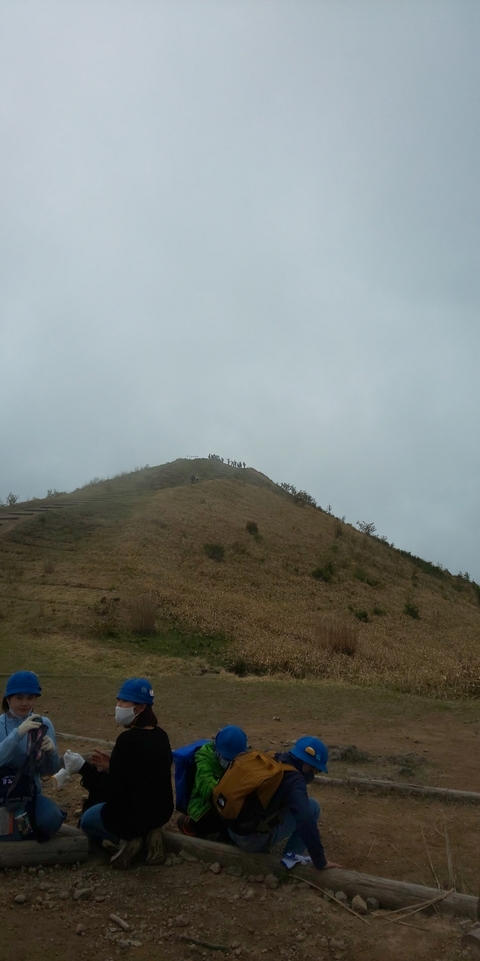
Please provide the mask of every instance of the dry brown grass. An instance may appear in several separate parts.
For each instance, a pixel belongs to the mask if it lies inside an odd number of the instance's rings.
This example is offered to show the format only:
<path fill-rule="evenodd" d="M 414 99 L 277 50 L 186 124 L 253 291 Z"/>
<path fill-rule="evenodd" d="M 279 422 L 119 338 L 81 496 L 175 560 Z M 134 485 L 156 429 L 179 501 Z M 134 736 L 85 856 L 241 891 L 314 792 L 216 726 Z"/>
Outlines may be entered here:
<path fill-rule="evenodd" d="M 103 597 L 119 596 L 124 609 L 141 597 L 150 597 L 160 616 L 205 633 L 221 632 L 233 640 L 228 656 L 242 658 L 247 666 L 256 671 L 285 672 L 297 677 L 312 675 L 370 685 L 380 683 L 408 691 L 449 696 L 480 693 L 479 606 L 473 589 L 448 576 L 432 577 L 385 544 L 344 525 L 338 537 L 338 519 L 275 494 L 254 471 L 237 472 L 234 479 L 203 480 L 197 485 L 189 485 L 190 465 L 186 485 L 140 492 L 112 523 L 107 514 L 77 524 L 79 533 L 73 549 L 57 539 L 47 547 L 55 550 L 55 575 L 47 585 L 41 576 L 46 545 L 39 539 L 12 540 L 12 530 L 0 539 L 0 609 L 4 612 L 3 628 L 16 632 L 30 630 L 32 605 L 43 601 L 51 631 L 68 617 L 69 631 L 82 634 L 91 622 L 90 610 Z M 2 550 L 24 574 L 12 584 L 4 576 L 2 601 Z M 224 562 L 214 564 L 203 551 L 206 542 L 224 545 Z M 330 584 L 313 579 L 311 571 L 329 561 L 335 570 Z M 407 598 L 419 608 L 419 621 L 403 613 Z M 245 528 L 252 516 L 262 535 L 257 541 Z M 342 625 L 328 639 L 319 626 L 331 623 Z M 361 609 L 369 612 L 370 623 L 359 623 L 353 614 Z M 169 469 L 179 485 L 180 466 Z M 114 511 L 107 498 L 105 510 Z M 375 616 L 374 610 L 386 612 L 382 617 Z"/>
<path fill-rule="evenodd" d="M 155 596 L 151 595 L 141 595 L 133 599 L 129 604 L 129 610 L 131 629 L 133 633 L 145 635 L 152 635 L 155 633 L 158 604 Z"/>
<path fill-rule="evenodd" d="M 358 648 L 359 630 L 356 625 L 344 621 L 328 620 L 321 620 L 318 625 L 317 632 L 318 640 L 320 645 L 333 654 L 338 654 L 353 657 L 357 654 Z"/>

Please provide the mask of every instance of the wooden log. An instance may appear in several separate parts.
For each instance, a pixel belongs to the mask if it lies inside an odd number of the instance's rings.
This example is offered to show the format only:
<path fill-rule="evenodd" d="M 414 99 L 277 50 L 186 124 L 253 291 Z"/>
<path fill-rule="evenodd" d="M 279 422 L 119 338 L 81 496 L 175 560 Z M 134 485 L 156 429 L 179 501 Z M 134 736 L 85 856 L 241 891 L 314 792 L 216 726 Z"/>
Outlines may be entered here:
<path fill-rule="evenodd" d="M 339 778 L 326 775 L 315 776 L 315 782 L 319 785 L 337 786 L 369 791 L 376 791 L 394 793 L 405 795 L 421 796 L 440 800 L 480 804 L 480 793 L 451 789 L 397 782 L 381 779 L 355 777 Z"/>
<path fill-rule="evenodd" d="M 34 840 L 0 842 L 0 869 L 42 865 L 46 866 L 58 864 L 69 864 L 87 861 L 89 849 L 88 839 L 83 832 L 70 826 L 63 826 L 58 834 L 45 843 L 39 843 Z"/>
<path fill-rule="evenodd" d="M 78 741 L 82 742 L 89 743 L 111 747 L 113 748 L 116 742 L 103 739 L 84 736 L 75 735 L 56 731 L 56 737 L 60 739 L 72 741 Z"/>
<path fill-rule="evenodd" d="M 455 802 L 464 802 L 480 804 L 480 793 L 467 791 L 426 786 L 400 782 L 395 782 L 383 779 L 354 777 L 340 778 L 327 775 L 315 776 L 315 782 L 319 785 L 336 786 L 368 791 L 377 791 L 391 793 L 396 793 L 407 796 L 420 796 Z M 104 739 L 71 734 L 57 731 L 55 736 L 59 739 L 95 744 L 114 748 L 115 742 Z"/>
<path fill-rule="evenodd" d="M 298 875 L 323 889 L 342 890 L 351 898 L 358 894 L 365 900 L 369 897 L 375 898 L 382 908 L 394 909 L 417 905 L 438 897 L 439 891 L 425 886 L 361 873 L 340 868 L 335 868 L 319 871 L 310 866 L 302 866 L 290 872 L 292 876 L 298 871 Z M 198 838 L 193 838 L 169 831 L 164 831 L 165 849 L 175 853 L 184 851 L 207 863 L 217 862 L 224 867 L 241 866 L 247 874 L 288 874 L 280 862 L 280 858 L 265 854 L 249 854 L 232 845 L 227 845 Z M 480 918 L 479 907 L 479 899 L 473 896 L 452 892 L 436 904 L 436 909 L 441 913 L 476 920 Z"/>

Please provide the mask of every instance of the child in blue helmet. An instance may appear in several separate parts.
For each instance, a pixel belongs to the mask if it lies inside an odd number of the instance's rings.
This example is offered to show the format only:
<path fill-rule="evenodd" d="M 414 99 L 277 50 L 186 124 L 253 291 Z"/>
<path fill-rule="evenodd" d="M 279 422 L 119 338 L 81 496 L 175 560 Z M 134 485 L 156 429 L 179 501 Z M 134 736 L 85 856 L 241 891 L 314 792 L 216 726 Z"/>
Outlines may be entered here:
<path fill-rule="evenodd" d="M 327 772 L 328 751 L 325 744 L 317 738 L 306 736 L 299 739 L 289 752 L 275 754 L 275 760 L 294 767 L 296 771 L 285 771 L 280 785 L 271 800 L 263 816 L 270 824 L 270 833 L 255 833 L 248 824 L 242 825 L 242 813 L 238 818 L 234 828 L 229 828 L 230 837 L 237 846 L 248 852 L 259 852 L 267 850 L 281 841 L 285 841 L 283 856 L 292 855 L 302 855 L 306 850 L 316 868 L 320 870 L 341 866 L 326 859 L 317 824 L 320 808 L 318 802 L 307 794 L 307 784 L 313 781 L 316 771 Z"/>
<path fill-rule="evenodd" d="M 6 802 L 0 806 L 0 841 L 34 838 L 45 840 L 58 832 L 66 816 L 55 803 L 41 794 L 41 775 L 54 775 L 59 770 L 60 760 L 57 753 L 54 729 L 50 720 L 35 713 L 36 702 L 42 691 L 37 675 L 29 671 L 18 671 L 8 678 L 2 704 L 3 712 L 0 716 L 0 777 L 7 779 L 19 772 L 28 755 L 33 759 L 31 767 L 33 776 L 32 799 L 28 801 Z M 41 738 L 37 746 L 32 742 L 38 731 Z M 43 738 L 40 729 L 43 725 Z"/>
<path fill-rule="evenodd" d="M 177 822 L 180 831 L 186 835 L 203 837 L 220 834 L 220 839 L 227 838 L 225 823 L 211 804 L 212 793 L 225 771 L 237 755 L 247 750 L 247 736 L 242 729 L 233 725 L 228 725 L 219 731 L 214 740 L 208 742 L 198 749 L 195 755 L 195 779 L 188 805 L 188 816 L 181 815 Z"/>
<path fill-rule="evenodd" d="M 110 862 L 113 867 L 125 869 L 146 844 L 146 863 L 151 865 L 160 864 L 165 860 L 161 827 L 168 821 L 173 812 L 173 797 L 171 779 L 172 756 L 168 736 L 159 725 L 153 710 L 154 694 L 149 681 L 143 678 L 131 678 L 123 683 L 118 693 L 115 714 L 116 723 L 125 729 L 118 737 L 110 756 L 100 751 L 92 753 L 92 764 L 83 766 L 80 770 L 83 784 L 88 788 L 89 768 L 99 768 L 109 772 L 104 785 L 106 800 L 87 808 L 81 819 L 80 826 L 91 839 L 118 847 Z"/>

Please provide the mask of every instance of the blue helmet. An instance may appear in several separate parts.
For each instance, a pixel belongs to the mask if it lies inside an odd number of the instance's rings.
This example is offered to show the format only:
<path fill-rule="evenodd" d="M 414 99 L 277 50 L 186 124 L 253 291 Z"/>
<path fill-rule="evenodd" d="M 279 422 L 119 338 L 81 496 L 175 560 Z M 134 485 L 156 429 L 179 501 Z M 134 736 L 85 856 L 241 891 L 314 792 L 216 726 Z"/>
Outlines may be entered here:
<path fill-rule="evenodd" d="M 154 701 L 154 692 L 149 681 L 144 678 L 132 678 L 124 681 L 117 695 L 117 699 L 121 699 L 138 704 L 152 705 Z"/>
<path fill-rule="evenodd" d="M 236 726 L 230 725 L 221 729 L 217 734 L 215 738 L 215 749 L 218 754 L 226 760 L 231 761 L 239 754 L 245 752 L 247 748 L 247 736 L 243 730 Z"/>
<path fill-rule="evenodd" d="M 29 695 L 40 695 L 42 689 L 37 676 L 34 672 L 28 671 L 18 671 L 10 676 L 7 681 L 5 695 L 7 697 L 14 695 L 28 694 Z"/>
<path fill-rule="evenodd" d="M 319 738 L 308 736 L 304 736 L 298 740 L 289 753 L 298 759 L 323 772 L 327 773 L 328 750 L 325 744 Z"/>

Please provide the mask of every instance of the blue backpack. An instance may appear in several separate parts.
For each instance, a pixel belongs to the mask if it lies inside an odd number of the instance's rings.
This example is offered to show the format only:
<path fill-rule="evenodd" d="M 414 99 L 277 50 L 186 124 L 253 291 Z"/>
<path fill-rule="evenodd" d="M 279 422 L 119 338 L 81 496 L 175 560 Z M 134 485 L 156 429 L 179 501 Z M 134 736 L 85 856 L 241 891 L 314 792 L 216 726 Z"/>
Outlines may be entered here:
<path fill-rule="evenodd" d="M 192 743 L 174 750 L 173 753 L 175 786 L 176 804 L 176 810 L 187 815 L 188 806 L 194 783 L 196 770 L 195 757 L 197 750 L 212 739 L 200 739 Z"/>

